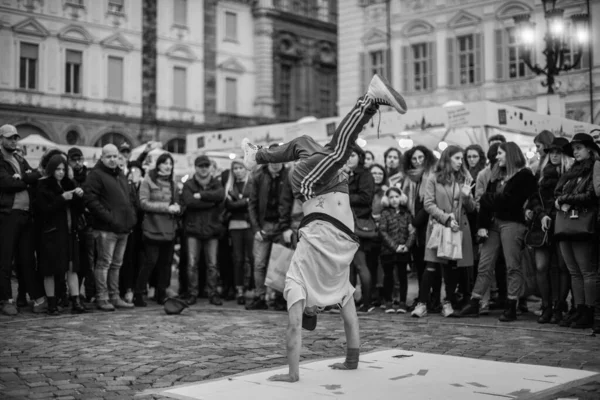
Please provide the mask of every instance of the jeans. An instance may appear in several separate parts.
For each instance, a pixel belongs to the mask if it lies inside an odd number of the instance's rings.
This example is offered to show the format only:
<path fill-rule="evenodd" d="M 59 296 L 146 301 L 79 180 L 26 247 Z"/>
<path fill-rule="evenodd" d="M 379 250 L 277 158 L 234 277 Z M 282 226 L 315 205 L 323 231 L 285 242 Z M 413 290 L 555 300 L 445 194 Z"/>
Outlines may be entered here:
<path fill-rule="evenodd" d="M 518 299 L 523 290 L 523 272 L 520 265 L 521 259 L 521 253 L 524 246 L 524 237 L 526 230 L 526 226 L 521 223 L 510 221 L 505 221 L 496 219 L 488 233 L 488 237 L 481 246 L 480 258 L 477 279 L 473 291 L 473 297 L 481 299 L 490 286 L 493 275 L 493 269 L 495 269 L 501 249 L 505 257 L 507 272 L 507 292 L 508 298 L 514 300 Z"/>
<path fill-rule="evenodd" d="M 96 257 L 95 230 L 87 229 L 80 232 L 79 251 L 80 265 L 78 273 L 78 277 L 80 284 L 83 282 L 86 297 L 90 298 L 94 296 L 96 291 L 95 286 L 94 268 Z"/>
<path fill-rule="evenodd" d="M 262 241 L 254 239 L 253 249 L 253 253 L 255 265 L 254 273 L 255 287 L 255 297 L 260 298 L 265 298 L 266 290 L 265 282 L 269 259 L 273 242 L 264 238 Z M 277 223 L 265 222 L 262 229 L 269 238 L 274 233 L 277 225 Z"/>
<path fill-rule="evenodd" d="M 429 304 L 431 287 L 435 284 L 438 275 L 443 275 L 446 294 L 445 300 L 448 301 L 454 305 L 456 303 L 455 296 L 455 292 L 458 284 L 460 269 L 465 267 L 456 267 L 455 263 L 442 264 L 427 262 L 425 271 L 422 278 L 419 293 L 419 302 L 425 304 Z"/>
<path fill-rule="evenodd" d="M 248 228 L 249 229 L 240 229 L 230 230 L 230 234 L 232 243 L 233 272 L 234 276 L 234 283 L 236 287 L 241 288 L 239 287 L 249 288 L 252 275 L 253 258 L 253 245 L 254 239 L 252 229 Z"/>
<path fill-rule="evenodd" d="M 216 295 L 219 278 L 219 271 L 217 263 L 218 249 L 218 239 L 199 239 L 192 236 L 187 236 L 188 266 L 187 270 L 188 276 L 188 291 L 190 295 L 198 297 L 199 293 L 199 258 L 203 249 L 204 253 L 205 261 L 207 272 L 207 284 L 209 293 L 209 297 Z"/>
<path fill-rule="evenodd" d="M 353 260 L 351 264 L 350 276 L 350 280 L 353 285 L 356 286 L 356 273 L 358 272 L 361 281 L 362 297 L 362 302 L 364 306 L 369 307 L 371 304 L 371 275 L 366 261 L 366 257 L 365 253 L 363 249 L 359 249 L 355 254 Z"/>
<path fill-rule="evenodd" d="M 37 279 L 37 274 L 35 269 L 36 261 L 34 256 L 35 248 L 34 226 L 32 216 L 29 212 L 18 210 L 12 210 L 7 214 L 0 214 L 0 226 L 2 229 L 2 236 L 0 239 L 0 301 L 12 299 L 11 277 L 13 261 L 24 286 L 31 299 L 37 299 L 44 296 L 41 281 Z"/>
<path fill-rule="evenodd" d="M 383 297 L 386 302 L 391 302 L 392 298 L 394 283 L 394 268 L 396 271 L 400 285 L 400 301 L 406 304 L 408 287 L 407 266 L 408 262 L 398 259 L 382 260 L 382 264 L 384 276 L 383 287 Z"/>
<path fill-rule="evenodd" d="M 143 263 L 136 281 L 135 288 L 135 294 L 142 295 L 147 288 L 149 278 L 153 271 L 157 270 L 157 281 L 156 288 L 158 292 L 164 294 L 170 285 L 171 271 L 171 267 L 173 258 L 174 246 L 174 242 L 156 242 L 143 239 L 144 250 Z"/>
<path fill-rule="evenodd" d="M 596 260 L 594 259 L 595 253 L 595 242 L 587 242 L 561 241 L 559 245 L 566 264 L 571 276 L 571 282 L 573 295 L 576 305 L 581 305 L 594 306 L 596 299 L 596 289 L 597 269 Z"/>
<path fill-rule="evenodd" d="M 97 258 L 95 269 L 96 290 L 97 300 L 107 300 L 119 297 L 119 274 L 127 244 L 128 234 L 120 234 L 104 231 L 95 231 L 96 238 Z"/>

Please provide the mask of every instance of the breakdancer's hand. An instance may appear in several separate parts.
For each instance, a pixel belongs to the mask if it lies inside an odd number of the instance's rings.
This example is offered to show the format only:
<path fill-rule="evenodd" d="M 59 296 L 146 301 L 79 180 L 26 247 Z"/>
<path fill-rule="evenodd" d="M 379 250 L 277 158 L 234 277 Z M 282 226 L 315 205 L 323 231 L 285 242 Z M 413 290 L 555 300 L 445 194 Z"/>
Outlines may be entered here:
<path fill-rule="evenodd" d="M 293 376 L 289 374 L 277 374 L 279 375 L 274 375 L 268 378 L 269 381 L 283 382 L 287 382 L 291 383 L 296 382 L 299 380 L 299 376 Z"/>
<path fill-rule="evenodd" d="M 345 364 L 347 363 L 336 363 L 328 366 L 331 368 L 337 370 L 352 370 L 357 368 L 352 368 L 347 365 Z"/>
<path fill-rule="evenodd" d="M 290 244 L 292 239 L 293 231 L 290 229 L 287 230 L 282 233 L 283 239 L 286 244 Z"/>

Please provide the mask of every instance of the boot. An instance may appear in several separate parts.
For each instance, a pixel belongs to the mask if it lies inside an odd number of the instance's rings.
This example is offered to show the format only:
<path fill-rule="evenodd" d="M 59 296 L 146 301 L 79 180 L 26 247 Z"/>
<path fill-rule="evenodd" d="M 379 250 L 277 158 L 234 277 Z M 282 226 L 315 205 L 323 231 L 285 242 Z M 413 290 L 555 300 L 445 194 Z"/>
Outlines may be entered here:
<path fill-rule="evenodd" d="M 71 296 L 70 301 L 71 299 L 71 310 L 73 314 L 80 314 L 85 313 L 88 311 L 87 310 L 82 304 L 79 296 Z"/>
<path fill-rule="evenodd" d="M 59 300 L 55 297 L 47 297 L 48 304 L 47 313 L 48 315 L 55 316 L 60 315 L 57 304 Z"/>
<path fill-rule="evenodd" d="M 515 321 L 517 318 L 517 300 L 515 299 L 508 299 L 506 308 L 503 314 L 500 316 L 499 321 L 502 322 L 508 322 Z"/>
<path fill-rule="evenodd" d="M 588 306 L 584 305 L 579 305 L 578 308 L 581 307 L 580 317 L 572 322 L 571 328 L 578 329 L 588 329 L 593 327 L 594 323 L 594 312 L 593 307 Z"/>
<path fill-rule="evenodd" d="M 156 300 L 157 304 L 162 305 L 163 305 L 167 298 L 167 295 L 165 290 L 163 289 L 157 289 Z"/>
<path fill-rule="evenodd" d="M 550 322 L 552 318 L 553 314 L 553 310 L 551 306 L 547 305 L 543 307 L 543 308 L 541 316 L 538 319 L 538 323 L 541 324 L 545 324 Z"/>
<path fill-rule="evenodd" d="M 562 321 L 563 317 L 563 311 L 564 311 L 566 307 L 566 303 L 564 302 L 555 302 L 554 304 L 552 316 L 550 320 L 550 324 L 558 324 Z"/>
<path fill-rule="evenodd" d="M 582 310 L 579 305 L 577 308 L 572 307 L 568 314 L 567 314 L 559 324 L 560 327 L 569 327 L 571 326 L 573 322 L 574 322 L 581 317 L 580 313 Z"/>
<path fill-rule="evenodd" d="M 471 299 L 467 305 L 463 308 L 456 314 L 455 315 L 459 317 L 474 317 L 478 318 L 479 317 L 480 299 L 475 298 L 471 298 Z"/>
<path fill-rule="evenodd" d="M 594 322 L 593 329 L 593 333 L 596 334 L 600 334 L 600 318 L 597 317 Z"/>
<path fill-rule="evenodd" d="M 246 301 L 244 294 L 244 290 L 243 287 L 239 286 L 241 287 L 237 287 L 237 297 L 236 295 L 238 305 L 245 305 Z"/>
<path fill-rule="evenodd" d="M 147 305 L 148 304 L 144 301 L 143 296 L 142 294 L 135 294 L 133 298 L 133 303 L 135 307 L 146 307 Z"/>

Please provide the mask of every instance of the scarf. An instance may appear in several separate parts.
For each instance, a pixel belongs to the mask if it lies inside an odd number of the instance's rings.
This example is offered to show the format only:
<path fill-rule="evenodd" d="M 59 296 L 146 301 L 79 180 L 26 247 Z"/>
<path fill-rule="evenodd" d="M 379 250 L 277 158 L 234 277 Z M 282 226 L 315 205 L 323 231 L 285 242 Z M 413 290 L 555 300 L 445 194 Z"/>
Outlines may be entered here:
<path fill-rule="evenodd" d="M 559 167 L 554 165 L 549 162 L 543 169 L 543 177 L 539 184 L 539 188 L 541 193 L 550 193 L 551 197 L 555 189 L 560 178 Z"/>
<path fill-rule="evenodd" d="M 593 168 L 596 161 L 590 158 L 581 162 L 575 162 L 569 171 L 568 171 L 560 178 L 558 186 L 562 186 L 561 193 L 570 193 L 574 192 L 579 183 L 577 178 L 585 178 L 589 176 L 593 173 Z"/>
<path fill-rule="evenodd" d="M 408 199 L 407 207 L 411 213 L 414 218 L 416 212 L 415 207 L 416 200 L 418 195 L 422 203 L 424 200 L 425 192 L 425 188 L 424 181 L 428 179 L 430 174 L 425 172 L 423 168 L 417 168 L 406 171 L 406 175 L 409 179 L 405 180 L 402 190 L 406 195 Z"/>

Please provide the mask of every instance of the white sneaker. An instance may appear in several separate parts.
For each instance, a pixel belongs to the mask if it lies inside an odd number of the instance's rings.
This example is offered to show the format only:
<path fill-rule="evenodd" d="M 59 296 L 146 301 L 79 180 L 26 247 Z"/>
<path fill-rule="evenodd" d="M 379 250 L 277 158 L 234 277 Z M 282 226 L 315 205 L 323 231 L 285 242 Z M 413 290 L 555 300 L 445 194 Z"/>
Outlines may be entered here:
<path fill-rule="evenodd" d="M 451 303 L 446 301 L 443 305 L 442 311 L 441 313 L 443 317 L 449 317 L 453 315 L 454 313 L 453 307 L 452 307 Z"/>
<path fill-rule="evenodd" d="M 367 95 L 373 98 L 378 105 L 384 105 L 393 107 L 398 113 L 403 114 L 407 113 L 407 106 L 405 101 L 401 95 L 395 90 L 394 90 L 386 79 L 375 73 L 370 83 L 367 91 Z"/>
<path fill-rule="evenodd" d="M 260 147 L 250 143 L 249 138 L 244 138 L 242 141 L 241 147 L 244 152 L 244 166 L 251 172 L 257 164 L 256 159 L 256 154 Z"/>
<path fill-rule="evenodd" d="M 413 317 L 420 318 L 427 316 L 427 308 L 426 304 L 422 303 L 418 303 L 417 305 L 411 314 Z"/>
<path fill-rule="evenodd" d="M 128 303 L 132 303 L 133 301 L 134 294 L 133 294 L 132 290 L 127 290 L 126 295 L 125 293 L 124 300 Z"/>

